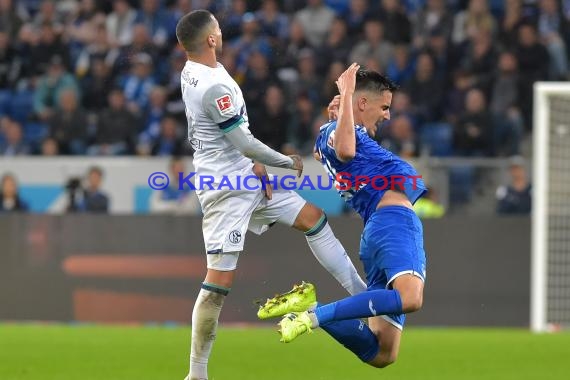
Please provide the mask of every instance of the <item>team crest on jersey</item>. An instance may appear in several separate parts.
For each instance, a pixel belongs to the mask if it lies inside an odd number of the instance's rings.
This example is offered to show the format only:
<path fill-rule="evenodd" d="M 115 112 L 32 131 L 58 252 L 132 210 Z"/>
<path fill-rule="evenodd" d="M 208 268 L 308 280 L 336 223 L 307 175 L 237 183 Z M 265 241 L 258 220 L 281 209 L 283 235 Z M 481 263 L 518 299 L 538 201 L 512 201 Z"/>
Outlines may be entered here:
<path fill-rule="evenodd" d="M 233 106 L 231 98 L 232 97 L 228 94 L 227 94 L 215 99 L 216 103 L 216 105 L 218 109 L 222 115 L 229 113 L 233 110 Z"/>
<path fill-rule="evenodd" d="M 327 141 L 327 146 L 334 150 L 334 141 L 335 131 L 332 131 Z"/>
<path fill-rule="evenodd" d="M 234 230 L 230 232 L 228 236 L 229 241 L 234 244 L 238 244 L 241 240 L 241 232 L 237 230 Z"/>

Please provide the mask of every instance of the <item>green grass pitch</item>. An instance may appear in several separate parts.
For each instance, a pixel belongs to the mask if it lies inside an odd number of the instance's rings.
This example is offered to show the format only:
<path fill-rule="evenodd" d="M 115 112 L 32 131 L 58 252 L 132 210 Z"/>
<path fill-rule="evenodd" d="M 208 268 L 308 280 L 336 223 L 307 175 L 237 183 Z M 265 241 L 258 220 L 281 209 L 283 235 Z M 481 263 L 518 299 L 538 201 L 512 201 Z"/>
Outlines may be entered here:
<path fill-rule="evenodd" d="M 570 371 L 570 333 L 535 335 L 523 330 L 483 329 L 433 329 L 407 328 L 404 333 L 399 360 L 387 369 L 375 369 L 367 366 L 321 331 L 301 337 L 289 344 L 279 343 L 275 328 L 220 328 L 210 363 L 210 380 L 348 380 L 369 379 L 428 380 L 498 379 L 531 380 L 568 379 Z M 23 380 L 28 379 L 57 380 L 181 380 L 186 376 L 190 328 L 82 326 L 0 324 L 0 380 Z"/>

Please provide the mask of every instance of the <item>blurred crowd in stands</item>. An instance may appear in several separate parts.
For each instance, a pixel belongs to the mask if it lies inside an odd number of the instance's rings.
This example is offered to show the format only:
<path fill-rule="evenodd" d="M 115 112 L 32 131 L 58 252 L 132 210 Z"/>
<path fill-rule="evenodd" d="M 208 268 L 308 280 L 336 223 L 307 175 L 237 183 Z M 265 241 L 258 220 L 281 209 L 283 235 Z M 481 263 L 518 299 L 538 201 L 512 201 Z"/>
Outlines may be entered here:
<path fill-rule="evenodd" d="M 0 155 L 191 155 L 186 139 L 186 122 L 178 78 L 187 58 L 176 42 L 175 29 L 178 18 L 196 8 L 208 8 L 220 21 L 225 45 L 219 60 L 240 84 L 247 103 L 251 131 L 264 143 L 287 154 L 311 152 L 316 132 L 325 119 L 324 109 L 337 90 L 334 81 L 351 61 L 385 73 L 401 87 L 393 98 L 392 119 L 380 129 L 377 138 L 382 145 L 406 158 L 427 154 L 438 156 L 508 156 L 519 154 L 521 140 L 530 134 L 532 123 L 532 87 L 534 82 L 568 80 L 570 0 L 258 0 L 60 0 L 0 0 Z"/>

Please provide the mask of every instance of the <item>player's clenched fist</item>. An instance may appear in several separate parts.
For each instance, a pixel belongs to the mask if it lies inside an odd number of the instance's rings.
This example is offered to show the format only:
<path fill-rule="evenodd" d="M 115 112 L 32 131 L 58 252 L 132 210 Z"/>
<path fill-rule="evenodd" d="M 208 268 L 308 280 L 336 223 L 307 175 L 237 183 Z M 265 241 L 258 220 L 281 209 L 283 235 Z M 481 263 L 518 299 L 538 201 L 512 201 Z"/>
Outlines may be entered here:
<path fill-rule="evenodd" d="M 356 73 L 360 67 L 357 63 L 353 63 L 349 68 L 340 75 L 336 83 L 341 95 L 347 95 L 347 94 L 351 95 L 354 93 L 356 81 Z"/>
<path fill-rule="evenodd" d="M 289 156 L 293 161 L 293 165 L 290 169 L 297 170 L 298 174 L 297 173 L 298 177 L 300 177 L 303 171 L 303 163 L 302 158 L 298 155 L 289 155 Z"/>

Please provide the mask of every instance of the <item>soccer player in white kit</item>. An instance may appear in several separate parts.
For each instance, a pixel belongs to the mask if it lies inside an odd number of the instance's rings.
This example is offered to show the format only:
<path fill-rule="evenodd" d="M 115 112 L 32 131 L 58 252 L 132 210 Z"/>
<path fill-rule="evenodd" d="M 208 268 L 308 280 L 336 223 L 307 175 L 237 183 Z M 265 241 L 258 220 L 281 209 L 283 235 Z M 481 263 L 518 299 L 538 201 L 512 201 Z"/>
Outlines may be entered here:
<path fill-rule="evenodd" d="M 224 300 L 231 288 L 239 255 L 243 248 L 247 229 L 260 235 L 272 224 L 278 222 L 304 232 L 310 248 L 317 259 L 351 295 L 365 291 L 366 287 L 342 245 L 334 235 L 322 210 L 307 202 L 294 191 L 281 189 L 272 190 L 270 186 L 265 189 L 249 190 L 241 184 L 238 191 L 238 182 L 251 175 L 263 176 L 267 174 L 263 165 L 292 169 L 301 174 L 303 166 L 300 156 L 286 156 L 273 150 L 255 138 L 249 130 L 247 110 L 242 93 L 238 85 L 217 60 L 216 54 L 222 51 L 222 35 L 218 22 L 210 12 L 203 10 L 196 10 L 182 17 L 177 24 L 176 32 L 179 43 L 185 49 L 188 59 L 181 75 L 181 86 L 188 122 L 188 138 L 194 149 L 194 164 L 197 177 L 209 176 L 214 178 L 213 189 L 196 187 L 203 214 L 203 233 L 207 258 L 207 274 L 195 303 L 192 316 L 192 331 L 189 380 L 208 380 L 207 364 L 216 334 L 218 320 Z M 232 185 L 219 190 L 222 181 Z"/>

